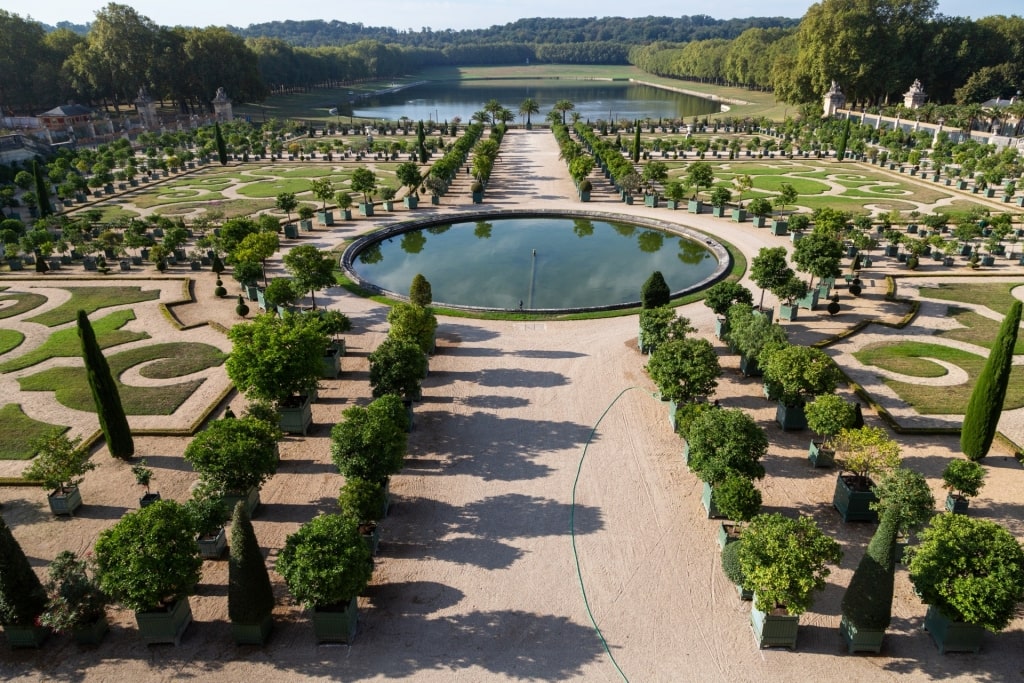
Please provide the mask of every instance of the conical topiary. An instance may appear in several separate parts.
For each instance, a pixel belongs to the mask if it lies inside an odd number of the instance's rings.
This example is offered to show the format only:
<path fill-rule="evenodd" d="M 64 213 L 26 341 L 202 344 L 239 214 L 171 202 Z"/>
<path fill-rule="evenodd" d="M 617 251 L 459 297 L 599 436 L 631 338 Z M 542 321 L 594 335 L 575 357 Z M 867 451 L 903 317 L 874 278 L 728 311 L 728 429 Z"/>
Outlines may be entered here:
<path fill-rule="evenodd" d="M 33 626 L 46 607 L 47 596 L 40 580 L 31 567 L 25 554 L 5 522 L 0 517 L 0 624 L 7 626 Z"/>
<path fill-rule="evenodd" d="M 271 614 L 274 606 L 274 597 L 268 571 L 243 500 L 236 505 L 233 513 L 230 543 L 228 598 L 229 618 L 233 623 L 251 625 L 259 624 Z"/>
<path fill-rule="evenodd" d="M 641 291 L 641 307 L 645 309 L 655 308 L 669 304 L 671 296 L 671 292 L 661 272 L 655 270 L 643 285 Z"/>
<path fill-rule="evenodd" d="M 899 508 L 891 507 L 885 513 L 843 596 L 841 608 L 844 619 L 853 624 L 857 630 L 885 630 L 890 624 L 894 585 L 896 539 L 899 526 Z"/>
<path fill-rule="evenodd" d="M 134 453 L 134 444 L 128 422 L 121 402 L 117 386 L 106 360 L 99 346 L 85 310 L 79 310 L 77 316 L 78 335 L 80 340 L 87 378 L 94 400 L 101 428 L 112 456 L 122 459 L 130 459 Z"/>

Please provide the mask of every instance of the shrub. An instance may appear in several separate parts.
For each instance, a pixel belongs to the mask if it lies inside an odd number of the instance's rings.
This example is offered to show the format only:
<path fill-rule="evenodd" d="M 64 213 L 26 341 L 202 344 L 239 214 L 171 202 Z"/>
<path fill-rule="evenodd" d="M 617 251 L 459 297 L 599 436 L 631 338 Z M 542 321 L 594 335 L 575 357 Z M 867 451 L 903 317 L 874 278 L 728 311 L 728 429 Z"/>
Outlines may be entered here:
<path fill-rule="evenodd" d="M 748 522 L 759 513 L 762 503 L 762 494 L 754 485 L 751 479 L 736 472 L 730 472 L 722 481 L 715 485 L 714 492 L 714 502 L 721 514 L 735 522 Z"/>
<path fill-rule="evenodd" d="M 384 395 L 366 406 L 352 406 L 342 413 L 343 420 L 334 426 L 331 433 L 331 455 L 341 474 L 348 478 L 359 478 L 375 482 L 381 482 L 401 469 L 406 451 L 408 418 L 400 399 L 394 395 Z"/>
<path fill-rule="evenodd" d="M 109 599 L 100 588 L 96 577 L 89 574 L 89 562 L 76 556 L 73 552 L 65 550 L 58 554 L 48 568 L 48 580 L 45 587 L 48 598 L 47 605 L 39 620 L 40 624 L 60 633 L 66 633 L 79 627 L 94 623 L 103 616 Z"/>
<path fill-rule="evenodd" d="M 233 512 L 228 569 L 228 601 L 229 617 L 232 622 L 242 624 L 253 624 L 258 623 L 273 611 L 274 601 L 273 591 L 263 555 L 258 544 L 244 501 L 238 501 Z"/>
<path fill-rule="evenodd" d="M 920 535 L 921 543 L 906 549 L 910 578 L 924 602 L 935 607 L 949 619 L 981 626 L 993 632 L 1003 630 L 1015 615 L 1019 604 L 1024 598 L 1024 549 L 1011 533 L 994 522 L 972 518 L 964 515 L 943 514 L 934 516 L 930 524 Z"/>
<path fill-rule="evenodd" d="M 734 472 L 751 479 L 761 479 L 765 473 L 760 461 L 767 452 L 768 441 L 764 431 L 748 414 L 738 409 L 714 409 L 703 412 L 695 418 L 689 428 L 687 440 L 690 447 L 689 468 L 706 483 L 716 485 Z"/>
<path fill-rule="evenodd" d="M 309 324 L 313 318 L 286 313 L 283 318 L 267 315 L 257 316 L 253 321 L 234 325 L 227 334 L 234 347 L 225 364 L 228 375 L 236 387 L 251 400 L 281 401 L 292 395 L 308 391 L 316 386 L 322 371 L 322 356 L 329 340 L 317 324 Z"/>
<path fill-rule="evenodd" d="M 353 519 L 361 525 L 374 523 L 382 516 L 387 500 L 387 496 L 382 482 L 368 480 L 357 477 L 352 477 L 347 479 L 340 491 L 338 502 L 342 515 Z"/>
<path fill-rule="evenodd" d="M 765 350 L 758 359 L 766 382 L 779 390 L 778 399 L 787 406 L 801 405 L 814 396 L 834 392 L 840 376 L 840 372 L 830 357 L 821 350 L 816 348 L 794 345 L 786 345 Z"/>
<path fill-rule="evenodd" d="M 387 320 L 391 326 L 388 333 L 389 338 L 413 342 L 418 346 L 422 353 L 427 354 L 433 351 L 437 326 L 437 320 L 432 311 L 428 308 L 405 302 L 396 302 L 387 313 Z"/>
<path fill-rule="evenodd" d="M 202 481 L 218 492 L 225 493 L 243 493 L 254 487 L 260 487 L 276 472 L 279 458 L 277 442 L 278 434 L 277 428 L 260 419 L 247 416 L 241 418 L 213 421 L 202 431 L 195 436 L 185 449 L 184 457 L 200 475 Z"/>
<path fill-rule="evenodd" d="M 735 303 L 752 304 L 752 294 L 749 289 L 738 283 L 727 281 L 720 281 L 705 292 L 704 304 L 719 316 L 724 316 Z"/>
<path fill-rule="evenodd" d="M 896 508 L 891 508 L 882 518 L 879 526 L 872 538 L 864 555 L 858 565 L 842 598 L 841 607 L 843 616 L 858 629 L 884 630 L 890 625 L 894 586 L 895 556 L 899 514 Z"/>
<path fill-rule="evenodd" d="M 47 603 L 46 592 L 19 544 L 2 518 L 0 518 L 0 624 L 5 625 L 29 626 L 33 624 L 46 607 Z"/>
<path fill-rule="evenodd" d="M 128 459 L 134 455 L 134 444 L 128 422 L 121 402 L 117 386 L 97 340 L 85 310 L 78 310 L 77 315 L 77 329 L 82 351 L 87 378 L 95 404 L 100 426 L 112 457 Z"/>
<path fill-rule="evenodd" d="M 855 422 L 856 414 L 854 405 L 836 394 L 823 394 L 815 397 L 805 408 L 805 413 L 808 425 L 811 429 L 823 437 L 822 448 L 830 448 L 830 440 L 843 429 L 852 428 Z"/>
<path fill-rule="evenodd" d="M 370 551 L 360 535 L 355 521 L 339 515 L 321 515 L 304 524 L 294 533 L 288 536 L 277 560 L 276 569 L 283 577 L 294 598 L 308 608 L 325 607 L 346 604 L 363 590 L 371 578 L 373 566 Z"/>
<path fill-rule="evenodd" d="M 968 498 L 976 496 L 982 487 L 986 473 L 983 467 L 977 462 L 970 460 L 952 460 L 947 465 L 942 474 L 942 479 L 945 486 L 950 492 L 961 498 Z"/>
<path fill-rule="evenodd" d="M 658 307 L 641 309 L 639 316 L 639 330 L 642 341 L 642 352 L 653 352 L 657 347 L 666 342 L 675 339 L 683 339 L 689 334 L 695 331 L 688 318 L 676 316 L 676 309 L 666 305 Z"/>
<path fill-rule="evenodd" d="M 724 574 L 733 584 L 744 587 L 745 577 L 739 558 L 740 551 L 743 541 L 742 536 L 739 540 L 726 544 L 721 553 L 721 561 Z"/>
<path fill-rule="evenodd" d="M 878 485 L 873 490 L 878 500 L 870 505 L 878 514 L 881 519 L 892 510 L 896 516 L 898 530 L 901 534 L 908 535 L 925 524 L 935 512 L 935 500 L 927 481 L 922 474 L 904 467 L 897 467 L 884 475 Z"/>
<path fill-rule="evenodd" d="M 416 274 L 413 279 L 410 286 L 409 299 L 413 305 L 423 307 L 429 307 L 432 303 L 432 287 L 428 280 L 421 274 Z"/>
<path fill-rule="evenodd" d="M 137 611 L 155 610 L 188 596 L 199 579 L 202 564 L 191 521 L 182 505 L 170 500 L 161 500 L 139 510 L 129 512 L 112 527 L 102 532 L 95 545 L 95 553 L 101 588 L 113 599 L 125 607 Z"/>
<path fill-rule="evenodd" d="M 419 343 L 405 339 L 399 339 L 388 336 L 369 356 L 369 378 L 374 398 L 390 394 L 408 399 L 417 395 L 420 390 L 420 384 L 427 374 L 427 359 Z"/>
<path fill-rule="evenodd" d="M 722 373 L 714 347 L 705 339 L 690 338 L 688 339 L 674 339 L 658 346 L 653 352 L 647 365 L 648 372 L 660 391 L 662 399 L 680 402 L 687 402 L 710 395 L 717 386 L 717 379 Z"/>
<path fill-rule="evenodd" d="M 844 429 L 837 435 L 835 447 L 838 461 L 843 471 L 849 472 L 854 476 L 855 482 L 862 490 L 866 490 L 870 479 L 888 472 L 898 467 L 900 463 L 900 445 L 892 440 L 883 428 L 865 426 L 857 429 Z"/>
<path fill-rule="evenodd" d="M 645 309 L 655 308 L 668 305 L 671 297 L 671 292 L 661 272 L 655 270 L 651 275 L 644 283 L 641 289 L 641 307 Z"/>

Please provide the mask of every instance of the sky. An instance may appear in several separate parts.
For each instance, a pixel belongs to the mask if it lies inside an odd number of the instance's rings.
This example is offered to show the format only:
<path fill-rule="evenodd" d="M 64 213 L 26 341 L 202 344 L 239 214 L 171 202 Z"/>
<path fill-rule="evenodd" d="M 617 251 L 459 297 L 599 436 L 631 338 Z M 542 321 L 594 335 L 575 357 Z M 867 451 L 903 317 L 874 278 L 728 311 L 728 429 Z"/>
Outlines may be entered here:
<path fill-rule="evenodd" d="M 702 3 L 685 4 L 670 0 L 652 0 L 627 6 L 614 0 L 592 0 L 553 3 L 549 0 L 516 0 L 512 2 L 491 2 L 484 0 L 389 0 L 377 3 L 303 3 L 292 5 L 274 0 L 252 0 L 242 3 L 201 0 L 122 0 L 118 3 L 128 5 L 161 26 L 244 26 L 271 21 L 324 19 L 363 24 L 367 26 L 391 26 L 400 30 L 419 30 L 429 26 L 432 30 L 481 28 L 509 23 L 521 18 L 546 17 L 673 16 L 705 14 L 721 19 L 772 16 L 801 18 L 812 2 L 808 0 L 778 0 L 769 4 L 759 0 L 737 0 L 712 6 Z M 106 5 L 104 1 L 60 0 L 3 0 L 3 10 L 52 25 L 62 20 L 82 25 L 92 20 L 96 11 Z M 953 16 L 979 17 L 1002 14 L 1024 14 L 1020 0 L 939 0 L 939 13 Z"/>

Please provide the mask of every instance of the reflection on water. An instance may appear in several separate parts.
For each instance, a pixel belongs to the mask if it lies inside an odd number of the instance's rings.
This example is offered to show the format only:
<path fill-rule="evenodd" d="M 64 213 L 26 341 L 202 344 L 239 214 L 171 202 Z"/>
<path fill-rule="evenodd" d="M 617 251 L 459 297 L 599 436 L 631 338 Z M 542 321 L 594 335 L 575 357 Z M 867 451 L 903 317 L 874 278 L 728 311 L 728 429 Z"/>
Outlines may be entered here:
<path fill-rule="evenodd" d="M 521 299 L 528 308 L 581 308 L 637 301 L 642 284 L 654 270 L 661 270 L 672 291 L 683 289 L 713 274 L 718 262 L 704 244 L 672 234 L 622 223 L 580 218 L 553 218 L 543 217 L 453 223 L 405 233 L 398 239 L 387 239 L 361 252 L 353 266 L 361 277 L 385 289 L 405 294 L 414 275 L 421 272 L 431 283 L 434 302 L 506 309 L 516 309 Z"/>
<path fill-rule="evenodd" d="M 628 82 L 586 81 L 547 79 L 525 79 L 504 81 L 462 81 L 432 82 L 396 92 L 338 104 L 341 116 L 355 116 L 396 121 L 406 118 L 415 121 L 450 121 L 457 117 L 465 122 L 488 101 L 494 99 L 518 116 L 519 106 L 528 97 L 539 103 L 540 115 L 533 120 L 542 119 L 557 101 L 565 99 L 574 103 L 576 112 L 585 120 L 634 120 L 649 121 L 685 119 L 720 112 L 720 104 L 706 99 Z"/>

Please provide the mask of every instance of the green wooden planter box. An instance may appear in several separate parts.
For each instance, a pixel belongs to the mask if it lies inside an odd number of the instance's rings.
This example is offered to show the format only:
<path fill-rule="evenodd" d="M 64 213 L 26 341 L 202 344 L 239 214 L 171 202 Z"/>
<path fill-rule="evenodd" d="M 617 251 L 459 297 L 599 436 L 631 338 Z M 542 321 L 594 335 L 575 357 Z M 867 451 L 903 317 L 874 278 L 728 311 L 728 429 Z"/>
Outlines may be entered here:
<path fill-rule="evenodd" d="M 767 224 L 767 219 L 763 216 L 754 216 L 752 219 L 752 223 L 753 227 L 758 228 L 765 228 Z"/>
<path fill-rule="evenodd" d="M 804 308 L 811 311 L 815 310 L 819 302 L 820 292 L 820 288 L 809 291 L 807 295 L 797 301 L 797 305 L 801 308 Z"/>
<path fill-rule="evenodd" d="M 724 217 L 726 210 L 724 206 L 713 206 L 712 211 L 712 215 L 715 217 Z"/>
<path fill-rule="evenodd" d="M 366 545 L 368 550 L 370 551 L 371 556 L 376 556 L 380 538 L 380 530 L 378 525 L 374 525 L 373 530 L 368 533 L 361 534 L 361 537 Z"/>
<path fill-rule="evenodd" d="M 360 214 L 366 217 L 374 216 L 374 205 L 371 203 L 359 203 L 359 210 Z"/>
<path fill-rule="evenodd" d="M 677 424 L 676 415 L 679 405 L 674 401 L 667 401 L 669 423 L 671 427 L 673 432 L 675 432 Z"/>
<path fill-rule="evenodd" d="M 312 422 L 311 406 L 312 398 L 309 394 L 305 396 L 293 397 L 300 399 L 295 405 L 283 406 L 278 405 L 278 411 L 280 415 L 280 420 L 279 427 L 286 433 L 306 435 L 308 428 Z"/>
<path fill-rule="evenodd" d="M 406 208 L 411 210 L 418 208 L 419 199 L 417 195 L 413 194 L 407 196 L 403 198 L 403 202 Z"/>
<path fill-rule="evenodd" d="M 794 305 L 780 304 L 779 309 L 779 316 L 780 320 L 793 321 L 797 319 L 798 315 L 799 305 Z"/>
<path fill-rule="evenodd" d="M 688 213 L 699 214 L 703 212 L 703 202 L 700 200 L 689 200 L 687 206 Z"/>
<path fill-rule="evenodd" d="M 715 505 L 712 486 L 704 481 L 703 486 L 701 500 L 707 513 L 707 518 L 712 519 L 722 518 L 724 517 Z"/>
<path fill-rule="evenodd" d="M 675 200 L 667 199 L 666 202 L 666 207 L 670 210 L 676 210 L 680 207 L 681 202 Z"/>
<path fill-rule="evenodd" d="M 483 197 L 483 192 L 482 191 L 478 192 L 471 192 L 472 198 L 472 203 L 477 204 L 482 203 Z"/>
<path fill-rule="evenodd" d="M 859 629 L 843 615 L 840 626 L 840 632 L 848 648 L 848 653 L 852 654 L 856 652 L 869 652 L 880 653 L 886 629 Z"/>
<path fill-rule="evenodd" d="M 337 379 L 340 374 L 341 368 L 341 364 L 340 360 L 342 353 L 339 349 L 329 346 L 325 351 L 322 360 L 322 366 L 321 377 L 328 379 Z"/>
<path fill-rule="evenodd" d="M 318 221 L 322 224 L 326 226 L 334 226 L 334 218 L 333 211 L 322 211 L 317 213 Z"/>
<path fill-rule="evenodd" d="M 929 604 L 924 623 L 924 628 L 931 635 L 941 654 L 948 652 L 969 652 L 978 653 L 981 648 L 985 631 L 984 627 L 952 620 L 947 617 L 935 606 Z"/>
<path fill-rule="evenodd" d="M 741 223 L 746 221 L 747 213 L 745 209 L 733 209 L 731 212 L 732 220 L 735 222 Z"/>
<path fill-rule="evenodd" d="M 82 497 L 79 488 L 76 486 L 70 488 L 64 493 L 53 493 L 49 494 L 48 499 L 49 505 L 52 513 L 59 516 L 64 515 L 71 516 L 82 504 Z"/>
<path fill-rule="evenodd" d="M 776 421 L 784 431 L 799 431 L 807 428 L 807 423 L 803 404 L 788 406 L 779 400 L 777 405 L 776 414 Z"/>
<path fill-rule="evenodd" d="M 783 236 L 787 234 L 788 226 L 788 221 L 776 220 L 772 220 L 770 223 L 770 233 L 777 236 Z"/>
<path fill-rule="evenodd" d="M 356 633 L 357 619 L 357 608 L 356 599 L 354 596 L 344 609 L 328 608 L 313 608 L 311 616 L 317 643 L 332 642 L 351 643 L 354 639 Z"/>
<path fill-rule="evenodd" d="M 41 646 L 48 637 L 50 632 L 48 628 L 37 626 L 24 626 L 7 624 L 3 627 L 8 643 L 11 648 L 37 648 Z"/>
<path fill-rule="evenodd" d="M 851 487 L 847 476 L 839 475 L 837 479 L 833 500 L 833 505 L 842 516 L 843 522 L 857 521 L 878 522 L 877 512 L 870 508 L 871 503 L 877 502 L 877 498 L 872 490 L 873 484 L 869 482 L 868 490 L 864 491 L 855 490 Z"/>
<path fill-rule="evenodd" d="M 245 624 L 232 622 L 231 626 L 232 634 L 234 641 L 237 645 L 263 645 L 266 641 L 272 631 L 273 625 L 273 615 L 268 613 L 260 622 L 249 624 Z"/>
<path fill-rule="evenodd" d="M 722 341 L 729 331 L 729 322 L 727 318 L 723 317 L 720 317 L 715 319 L 715 337 Z"/>
<path fill-rule="evenodd" d="M 740 540 L 740 536 L 730 532 L 732 532 L 735 528 L 734 524 L 719 523 L 717 538 L 720 549 L 724 549 L 729 543 L 733 543 Z"/>
<path fill-rule="evenodd" d="M 300 220 L 300 226 L 303 231 L 313 231 L 313 220 Z"/>
<path fill-rule="evenodd" d="M 825 449 L 821 447 L 820 442 L 811 441 L 809 447 L 808 454 L 808 458 L 814 467 L 832 467 L 834 464 L 834 451 L 830 449 Z"/>
<path fill-rule="evenodd" d="M 225 529 L 222 527 L 216 535 L 212 537 L 202 537 L 196 538 L 200 556 L 204 559 L 219 560 L 227 548 L 227 541 Z M 233 511 L 234 507 L 228 508 Z M 257 491 L 257 501 L 258 499 L 258 489 Z"/>
<path fill-rule="evenodd" d="M 791 649 L 796 649 L 799 620 L 799 616 L 766 614 L 755 607 L 751 611 L 751 625 L 759 648 L 770 647 L 787 647 Z"/>
<path fill-rule="evenodd" d="M 95 621 L 72 630 L 72 636 L 75 642 L 80 645 L 97 645 L 101 643 L 106 634 L 109 630 L 109 623 L 105 614 Z"/>
<path fill-rule="evenodd" d="M 659 204 L 657 195 L 649 195 L 644 195 L 644 202 L 645 206 L 653 208 L 657 208 Z"/>
<path fill-rule="evenodd" d="M 287 223 L 284 227 L 284 234 L 286 238 L 293 239 L 297 239 L 299 235 L 298 229 L 296 225 L 292 223 Z"/>
<path fill-rule="evenodd" d="M 761 377 L 763 374 L 756 358 L 751 359 L 745 356 L 741 356 L 740 361 L 739 368 L 744 377 Z"/>
<path fill-rule="evenodd" d="M 752 601 L 753 597 L 753 591 L 749 590 L 745 588 L 740 584 L 736 584 L 736 588 L 740 599 L 743 601 Z"/>
<path fill-rule="evenodd" d="M 957 496 L 951 493 L 948 493 L 945 501 L 945 509 L 949 512 L 956 514 L 968 515 L 969 500 L 965 498 Z"/>
<path fill-rule="evenodd" d="M 250 517 L 254 516 L 260 504 L 260 491 L 258 487 L 253 487 L 243 494 L 232 492 L 226 493 L 222 495 L 222 499 L 227 509 L 232 512 L 239 501 L 245 501 L 246 510 Z"/>
<path fill-rule="evenodd" d="M 690 447 L 688 443 L 684 439 L 684 445 L 682 455 L 683 463 L 688 467 L 690 452 Z"/>
<path fill-rule="evenodd" d="M 140 638 L 147 644 L 170 644 L 179 645 L 182 636 L 192 620 L 192 613 L 188 597 L 176 601 L 168 610 L 135 612 Z"/>

